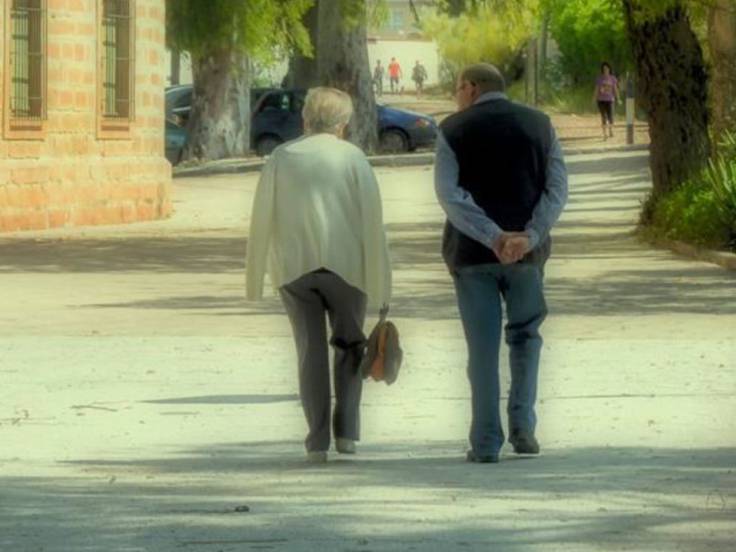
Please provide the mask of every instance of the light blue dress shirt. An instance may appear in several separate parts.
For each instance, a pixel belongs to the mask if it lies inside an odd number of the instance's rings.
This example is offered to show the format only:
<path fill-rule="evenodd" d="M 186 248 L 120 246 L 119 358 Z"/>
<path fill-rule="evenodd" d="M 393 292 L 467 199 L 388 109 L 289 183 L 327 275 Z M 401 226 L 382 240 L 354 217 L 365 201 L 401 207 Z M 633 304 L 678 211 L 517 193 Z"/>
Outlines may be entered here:
<path fill-rule="evenodd" d="M 452 225 L 460 232 L 490 248 L 501 236 L 505 230 L 499 227 L 474 200 L 470 193 L 464 189 L 459 181 L 459 167 L 455 154 L 440 131 L 437 136 L 435 162 L 435 189 L 438 200 Z M 552 227 L 559 217 L 567 200 L 568 191 L 567 172 L 561 147 L 555 132 L 552 127 L 547 170 L 546 187 L 533 211 L 532 217 L 525 228 L 530 240 L 530 249 L 534 249 L 549 233 Z M 508 98 L 504 93 L 490 92 L 480 96 L 475 103 L 479 103 Z"/>

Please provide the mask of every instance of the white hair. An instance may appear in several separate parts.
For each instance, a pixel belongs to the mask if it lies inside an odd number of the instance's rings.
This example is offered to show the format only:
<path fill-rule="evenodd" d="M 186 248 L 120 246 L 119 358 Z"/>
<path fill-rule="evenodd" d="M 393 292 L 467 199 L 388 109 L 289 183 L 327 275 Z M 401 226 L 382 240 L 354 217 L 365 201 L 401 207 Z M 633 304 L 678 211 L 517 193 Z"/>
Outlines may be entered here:
<path fill-rule="evenodd" d="M 348 94 L 338 89 L 326 87 L 316 87 L 308 90 L 302 112 L 305 129 L 310 134 L 326 132 L 336 134 L 342 126 L 347 125 L 353 113 L 352 101 Z"/>

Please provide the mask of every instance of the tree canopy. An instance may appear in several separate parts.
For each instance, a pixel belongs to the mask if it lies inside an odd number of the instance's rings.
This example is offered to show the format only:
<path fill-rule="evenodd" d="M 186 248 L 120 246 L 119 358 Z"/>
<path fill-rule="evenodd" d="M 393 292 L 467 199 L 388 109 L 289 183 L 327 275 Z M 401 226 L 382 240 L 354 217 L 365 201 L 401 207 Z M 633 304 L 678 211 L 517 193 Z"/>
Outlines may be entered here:
<path fill-rule="evenodd" d="M 501 0 L 477 0 L 467 3 L 458 15 L 452 15 L 449 2 L 442 2 L 437 10 L 422 17 L 422 31 L 437 41 L 442 57 L 453 74 L 463 66 L 483 60 L 492 60 L 503 71 L 508 74 L 520 51 L 532 35 L 538 23 L 537 10 L 538 4 L 536 0 L 521 0 L 513 3 Z"/>
<path fill-rule="evenodd" d="M 194 57 L 218 50 L 236 50 L 255 58 L 270 59 L 282 55 L 290 48 L 294 47 L 306 53 L 312 52 L 308 34 L 302 22 L 303 15 L 313 4 L 315 0 L 167 0 L 167 41 L 172 48 L 190 52 Z"/>
<path fill-rule="evenodd" d="M 543 7 L 549 14 L 550 32 L 559 48 L 561 56 L 559 68 L 564 76 L 574 85 L 589 81 L 599 70 L 599 66 L 602 61 L 608 61 L 618 74 L 632 68 L 632 61 L 630 43 L 627 35 L 623 13 L 619 3 L 608 0 L 546 0 Z"/>

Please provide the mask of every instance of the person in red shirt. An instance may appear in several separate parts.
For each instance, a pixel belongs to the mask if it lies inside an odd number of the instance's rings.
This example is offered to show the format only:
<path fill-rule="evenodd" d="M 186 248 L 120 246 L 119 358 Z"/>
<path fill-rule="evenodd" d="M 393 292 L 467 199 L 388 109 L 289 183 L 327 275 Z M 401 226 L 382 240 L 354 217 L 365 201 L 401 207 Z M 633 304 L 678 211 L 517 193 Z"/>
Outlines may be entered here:
<path fill-rule="evenodd" d="M 400 80 L 403 75 L 400 65 L 395 57 L 391 57 L 391 62 L 388 66 L 388 70 L 390 83 L 390 89 L 391 93 L 400 92 L 399 84 Z"/>

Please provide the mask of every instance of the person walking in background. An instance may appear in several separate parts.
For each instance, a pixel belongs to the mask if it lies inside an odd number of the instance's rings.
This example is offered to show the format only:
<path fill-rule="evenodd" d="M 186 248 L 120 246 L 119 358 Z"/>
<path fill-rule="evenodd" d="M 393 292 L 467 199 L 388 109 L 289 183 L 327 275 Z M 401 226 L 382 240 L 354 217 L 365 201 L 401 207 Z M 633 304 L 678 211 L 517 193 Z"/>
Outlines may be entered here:
<path fill-rule="evenodd" d="M 464 69 L 457 80 L 456 97 L 459 111 L 443 121 L 438 134 L 435 167 L 435 188 L 439 202 L 447 216 L 442 245 L 444 259 L 452 276 L 468 348 L 468 372 L 472 399 L 472 418 L 467 461 L 487 463 L 497 462 L 504 438 L 500 415 L 499 352 L 502 327 L 502 303 L 506 308 L 506 341 L 510 349 L 511 385 L 507 407 L 509 440 L 517 454 L 538 454 L 539 445 L 535 435 L 536 421 L 535 407 L 539 364 L 542 341 L 539 329 L 547 314 L 543 288 L 543 267 L 550 253 L 550 229 L 559 217 L 567 198 L 567 175 L 561 148 L 549 118 L 541 112 L 509 101 L 504 92 L 506 83 L 497 68 L 489 64 L 475 64 Z"/>
<path fill-rule="evenodd" d="M 613 137 L 613 126 L 614 102 L 620 103 L 620 99 L 617 79 L 612 73 L 611 65 L 607 62 L 601 63 L 601 72 L 597 78 L 593 95 L 593 99 L 597 104 L 601 115 L 603 139 L 606 140 L 610 137 Z"/>
<path fill-rule="evenodd" d="M 325 462 L 331 439 L 330 428 L 331 403 L 326 314 L 331 331 L 329 342 L 335 349 L 334 368 L 335 407 L 332 423 L 338 453 L 353 454 L 359 435 L 359 412 L 363 376 L 358 371 L 366 338 L 362 330 L 367 307 L 388 305 L 391 285 L 391 272 L 386 238 L 383 225 L 381 196 L 373 171 L 362 150 L 342 138 L 353 110 L 350 97 L 342 91 L 330 88 L 314 88 L 308 91 L 303 109 L 305 136 L 277 147 L 264 167 L 254 197 L 246 260 L 246 297 L 250 300 L 262 299 L 264 275 L 267 270 L 272 283 L 278 290 L 292 326 L 297 352 L 300 396 L 308 427 L 305 443 L 308 461 Z"/>
<path fill-rule="evenodd" d="M 415 66 L 413 67 L 412 74 L 412 80 L 414 81 L 417 98 L 419 98 L 423 91 L 423 86 L 424 82 L 427 78 L 427 72 L 425 67 L 421 64 L 419 60 L 416 60 Z"/>
<path fill-rule="evenodd" d="M 383 89 L 383 82 L 385 71 L 384 67 L 381 65 L 381 61 L 379 59 L 374 67 L 373 74 L 373 81 L 375 92 L 377 97 L 381 97 Z"/>
<path fill-rule="evenodd" d="M 388 69 L 389 76 L 390 82 L 390 87 L 391 93 L 400 93 L 400 80 L 403 76 L 403 74 L 399 63 L 394 56 L 392 57 Z"/>

